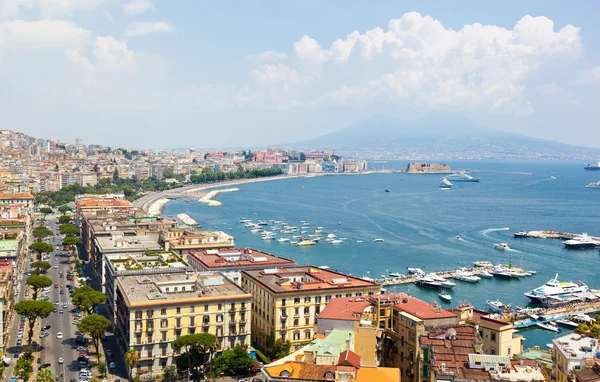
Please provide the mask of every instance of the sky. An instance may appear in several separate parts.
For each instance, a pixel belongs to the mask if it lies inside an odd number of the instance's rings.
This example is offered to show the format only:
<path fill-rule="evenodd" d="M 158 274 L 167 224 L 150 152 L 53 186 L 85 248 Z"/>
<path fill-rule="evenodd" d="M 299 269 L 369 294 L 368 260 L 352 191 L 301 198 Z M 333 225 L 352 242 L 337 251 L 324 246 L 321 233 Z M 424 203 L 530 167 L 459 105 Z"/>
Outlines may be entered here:
<path fill-rule="evenodd" d="M 97 0 L 0 0 L 0 128 L 73 143 L 79 137 L 84 143 L 136 148 L 188 148 L 254 147 L 301 141 L 335 131 L 379 113 L 407 120 L 434 111 L 449 111 L 466 116 L 488 127 L 571 144 L 600 147 L 599 111 L 600 81 L 600 1 L 525 1 L 358 1 L 349 0 L 307 1 Z"/>

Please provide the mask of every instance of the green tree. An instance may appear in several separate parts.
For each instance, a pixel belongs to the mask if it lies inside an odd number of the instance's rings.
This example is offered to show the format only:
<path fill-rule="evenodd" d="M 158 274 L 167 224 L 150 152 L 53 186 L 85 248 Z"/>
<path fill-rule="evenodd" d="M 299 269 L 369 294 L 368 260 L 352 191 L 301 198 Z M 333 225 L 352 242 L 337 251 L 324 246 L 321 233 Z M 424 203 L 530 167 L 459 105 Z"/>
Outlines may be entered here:
<path fill-rule="evenodd" d="M 15 366 L 15 370 L 16 374 L 20 377 L 26 382 L 27 382 L 32 371 L 32 365 L 33 359 L 31 349 L 27 349 L 23 356 L 19 357 L 17 361 Z"/>
<path fill-rule="evenodd" d="M 53 209 L 49 207 L 41 207 L 39 211 L 43 214 L 48 215 L 53 213 Z"/>
<path fill-rule="evenodd" d="M 37 301 L 38 294 L 40 289 L 45 288 L 51 286 L 53 282 L 49 277 L 42 275 L 33 275 L 28 278 L 26 282 L 28 286 L 30 286 L 33 290 L 33 299 Z"/>
<path fill-rule="evenodd" d="M 291 347 L 292 345 L 290 341 L 289 340 L 285 341 L 280 340 L 282 339 L 277 339 L 273 344 L 272 348 L 271 349 L 270 357 L 273 359 L 280 359 L 285 357 L 290 354 Z"/>
<path fill-rule="evenodd" d="M 42 256 L 42 253 L 48 253 L 53 251 L 54 247 L 50 244 L 43 242 L 35 242 L 29 246 L 29 250 L 30 249 L 38 253 L 38 260 L 41 260 Z"/>
<path fill-rule="evenodd" d="M 79 330 L 83 333 L 87 334 L 91 337 L 96 351 L 96 355 L 98 360 L 100 359 L 99 346 L 100 339 L 105 335 L 106 331 L 110 326 L 110 321 L 106 318 L 100 315 L 96 314 L 90 314 L 82 319 L 77 326 Z"/>
<path fill-rule="evenodd" d="M 49 368 L 43 368 L 45 369 L 38 370 L 37 374 L 36 379 L 37 382 L 55 382 L 56 377 L 52 370 Z"/>
<path fill-rule="evenodd" d="M 71 224 L 63 224 L 59 225 L 59 230 L 61 234 L 69 236 L 75 235 L 79 233 L 78 229 L 75 225 Z"/>
<path fill-rule="evenodd" d="M 115 169 L 112 176 L 113 183 L 117 183 L 120 179 L 118 169 Z"/>
<path fill-rule="evenodd" d="M 254 361 L 250 356 L 246 349 L 239 345 L 238 345 L 233 349 L 228 349 L 223 351 L 219 357 L 214 360 L 214 367 L 217 374 L 227 371 L 235 375 L 244 375 L 248 374 L 254 365 Z"/>
<path fill-rule="evenodd" d="M 133 381 L 132 374 L 133 369 L 139 362 L 140 358 L 138 353 L 135 349 L 131 348 L 125 354 L 125 361 L 129 368 L 128 372 L 129 374 L 129 381 Z"/>
<path fill-rule="evenodd" d="M 31 344 L 35 323 L 38 318 L 46 318 L 52 313 L 54 309 L 54 305 L 48 301 L 28 300 L 22 300 L 14 305 L 14 309 L 18 314 L 26 317 L 29 323 L 28 344 L 31 345 Z"/>
<path fill-rule="evenodd" d="M 82 241 L 80 238 L 72 236 L 67 236 L 63 241 L 63 245 L 68 246 L 69 246 L 71 251 L 73 251 L 73 247 L 82 243 Z"/>
<path fill-rule="evenodd" d="M 59 224 L 68 224 L 72 221 L 72 217 L 68 215 L 61 215 L 58 220 Z"/>
<path fill-rule="evenodd" d="M 163 380 L 164 380 L 168 382 L 172 382 L 176 380 L 178 376 L 177 373 L 177 367 L 174 365 L 170 365 L 172 366 L 167 366 L 163 371 Z"/>
<path fill-rule="evenodd" d="M 53 232 L 47 228 L 43 226 L 38 226 L 33 230 L 32 235 L 39 241 L 43 240 L 46 237 L 52 236 Z"/>
<path fill-rule="evenodd" d="M 90 287 L 90 286 L 85 285 L 74 289 L 72 300 L 72 304 L 87 312 L 90 314 L 94 312 L 94 308 L 99 305 L 105 303 L 107 296 L 100 292 Z"/>
<path fill-rule="evenodd" d="M 45 261 L 35 261 L 30 264 L 30 267 L 34 269 L 36 274 L 40 274 L 42 270 L 47 271 L 51 266 L 51 264 Z"/>
<path fill-rule="evenodd" d="M 578 325 L 575 331 L 580 334 L 584 333 L 589 331 L 589 326 L 587 324 L 583 323 Z"/>
<path fill-rule="evenodd" d="M 93 170 L 95 173 L 99 173 L 99 169 L 98 164 L 94 164 L 93 169 Z"/>
<path fill-rule="evenodd" d="M 198 341 L 197 334 L 192 334 L 188 335 L 180 336 L 171 343 L 171 346 L 175 352 L 180 352 L 184 350 L 185 357 L 187 358 L 188 367 L 187 370 L 191 372 L 193 367 L 192 360 L 192 349 L 196 346 Z"/>
<path fill-rule="evenodd" d="M 63 206 L 59 206 L 58 209 L 59 212 L 63 213 L 63 214 L 72 210 L 71 207 L 70 207 L 66 205 L 61 205 Z"/>

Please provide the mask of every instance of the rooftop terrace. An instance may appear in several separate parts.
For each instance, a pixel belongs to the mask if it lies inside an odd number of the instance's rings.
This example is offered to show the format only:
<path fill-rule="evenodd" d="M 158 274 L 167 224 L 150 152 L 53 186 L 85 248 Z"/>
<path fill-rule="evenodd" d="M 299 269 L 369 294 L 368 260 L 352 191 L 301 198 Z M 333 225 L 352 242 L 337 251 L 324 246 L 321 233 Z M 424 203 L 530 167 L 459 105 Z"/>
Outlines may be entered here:
<path fill-rule="evenodd" d="M 296 264 L 297 263 L 293 260 L 277 256 L 264 252 L 249 248 L 232 248 L 230 249 L 220 249 L 190 250 L 188 253 L 188 260 L 197 262 L 207 269 L 211 269 L 220 270 L 230 268 L 261 267 L 278 266 L 287 266 Z"/>

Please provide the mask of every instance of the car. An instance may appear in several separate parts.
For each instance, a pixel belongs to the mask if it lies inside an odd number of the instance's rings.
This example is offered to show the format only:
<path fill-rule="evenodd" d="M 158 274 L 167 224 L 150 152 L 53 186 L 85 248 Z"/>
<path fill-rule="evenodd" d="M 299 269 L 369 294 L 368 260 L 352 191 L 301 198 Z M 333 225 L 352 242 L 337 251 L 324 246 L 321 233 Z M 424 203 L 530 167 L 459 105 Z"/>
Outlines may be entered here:
<path fill-rule="evenodd" d="M 59 305 L 60 304 L 59 300 L 56 300 L 54 304 L 55 305 Z"/>
<path fill-rule="evenodd" d="M 51 328 L 51 325 L 46 325 L 42 327 L 42 330 L 45 331 Z"/>
<path fill-rule="evenodd" d="M 40 334 L 40 338 L 44 338 L 49 336 L 49 333 L 47 332 L 42 332 L 44 333 Z"/>
<path fill-rule="evenodd" d="M 87 348 L 83 346 L 78 346 L 76 350 L 80 352 L 85 351 L 83 352 L 87 352 Z M 76 334 L 78 333 L 77 331 Z"/>
<path fill-rule="evenodd" d="M 63 333 L 61 332 L 57 332 L 56 336 L 58 340 L 59 339 L 62 339 L 63 337 Z"/>
<path fill-rule="evenodd" d="M 62 271 L 60 270 L 58 272 L 60 276 L 62 273 Z"/>
<path fill-rule="evenodd" d="M 22 346 L 22 340 L 20 339 L 18 339 L 16 343 L 17 348 L 18 347 Z"/>
<path fill-rule="evenodd" d="M 58 265 L 56 264 L 54 264 L 54 268 L 57 269 L 58 267 Z"/>
<path fill-rule="evenodd" d="M 61 273 L 60 278 L 64 278 L 64 274 L 63 276 Z"/>
<path fill-rule="evenodd" d="M 80 376 L 90 376 L 92 375 L 90 371 L 87 369 L 83 369 L 81 370 L 80 371 Z"/>
<path fill-rule="evenodd" d="M 64 363 L 64 359 L 61 357 L 59 358 L 58 359 L 58 364 L 63 364 Z"/>
<path fill-rule="evenodd" d="M 115 362 L 110 362 L 109 367 L 109 369 L 115 369 L 116 367 L 116 366 Z"/>
<path fill-rule="evenodd" d="M 67 303 L 64 303 L 62 304 L 63 308 L 67 308 Z"/>
<path fill-rule="evenodd" d="M 59 314 L 63 314 L 64 312 L 63 308 L 62 310 L 61 308 L 59 311 Z"/>
<path fill-rule="evenodd" d="M 46 363 L 44 364 L 43 364 L 38 368 L 40 369 L 44 369 L 52 366 L 50 365 L 52 364 Z"/>
<path fill-rule="evenodd" d="M 112 350 L 110 349 L 106 349 L 106 353 L 108 356 L 112 356 Z"/>
<path fill-rule="evenodd" d="M 61 289 L 60 294 L 64 294 L 64 291 L 62 290 Z"/>
<path fill-rule="evenodd" d="M 24 325 L 20 325 L 19 329 L 20 331 L 24 331 Z"/>
<path fill-rule="evenodd" d="M 55 283 L 54 286 L 54 288 L 58 288 L 58 283 Z"/>
<path fill-rule="evenodd" d="M 84 354 L 80 354 L 77 359 L 79 361 L 83 361 L 87 362 L 88 361 L 88 357 Z"/>

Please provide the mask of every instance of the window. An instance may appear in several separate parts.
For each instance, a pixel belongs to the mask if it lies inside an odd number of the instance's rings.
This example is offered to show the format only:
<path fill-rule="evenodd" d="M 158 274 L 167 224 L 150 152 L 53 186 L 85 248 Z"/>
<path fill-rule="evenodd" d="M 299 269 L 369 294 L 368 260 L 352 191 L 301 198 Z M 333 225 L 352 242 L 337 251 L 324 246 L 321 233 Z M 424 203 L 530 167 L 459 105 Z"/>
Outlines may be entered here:
<path fill-rule="evenodd" d="M 195 316 L 191 316 L 190 319 L 190 326 L 195 326 Z"/>
<path fill-rule="evenodd" d="M 217 337 L 221 337 L 223 334 L 223 327 L 221 326 L 217 326 L 216 331 L 216 335 Z"/>
<path fill-rule="evenodd" d="M 218 310 L 222 310 L 222 305 L 220 302 L 218 305 Z"/>
<path fill-rule="evenodd" d="M 341 298 L 342 296 L 342 294 L 336 294 L 335 297 L 337 298 Z"/>
<path fill-rule="evenodd" d="M 181 314 L 181 307 L 177 307 L 176 310 L 176 314 Z"/>
<path fill-rule="evenodd" d="M 307 317 L 305 317 L 305 325 L 309 325 L 309 323 L 310 319 Z"/>
<path fill-rule="evenodd" d="M 304 315 L 309 315 L 310 313 L 309 307 L 304 307 Z"/>
<path fill-rule="evenodd" d="M 315 302 L 318 304 L 322 303 L 321 302 L 321 296 L 316 296 L 315 298 Z"/>
<path fill-rule="evenodd" d="M 161 308 L 161 315 L 166 315 L 167 314 L 167 310 L 163 308 L 162 310 Z"/>
<path fill-rule="evenodd" d="M 294 314 L 297 315 L 299 315 L 299 308 L 295 308 L 294 310 Z"/>
<path fill-rule="evenodd" d="M 153 341 L 153 336 L 150 332 L 148 335 L 147 333 L 147 341 L 148 343 L 152 343 Z"/>
<path fill-rule="evenodd" d="M 423 365 L 422 370 L 422 377 L 424 378 L 428 378 L 429 376 L 429 374 L 428 365 Z"/>
<path fill-rule="evenodd" d="M 328 303 L 330 301 L 331 297 L 331 295 L 327 295 L 325 298 L 326 303 Z"/>
<path fill-rule="evenodd" d="M 345 293 L 345 297 L 352 297 L 352 294 L 351 293 L 347 293 L 346 295 Z"/>
<path fill-rule="evenodd" d="M 216 321 L 219 322 L 223 322 L 223 316 L 222 314 L 218 314 L 216 317 Z"/>
<path fill-rule="evenodd" d="M 208 312 L 209 308 L 209 305 L 204 305 L 204 311 L 207 312 Z"/>
<path fill-rule="evenodd" d="M 167 339 L 167 333 L 166 331 L 162 331 L 161 334 L 161 341 L 166 341 Z"/>
<path fill-rule="evenodd" d="M 210 322 L 210 316 L 206 315 L 204 316 L 203 317 L 203 324 L 209 324 Z"/>
<path fill-rule="evenodd" d="M 318 315 L 320 312 L 320 306 L 316 306 L 315 309 L 315 315 Z"/>
<path fill-rule="evenodd" d="M 181 318 L 176 318 L 176 327 L 179 327 L 177 328 L 181 327 Z"/>
<path fill-rule="evenodd" d="M 491 349 L 490 347 L 490 351 L 491 355 L 496 355 L 496 350 L 493 346 Z"/>
<path fill-rule="evenodd" d="M 231 310 L 235 310 L 236 309 L 235 304 L 236 303 L 231 303 Z"/>
<path fill-rule="evenodd" d="M 147 350 L 147 354 L 148 358 L 152 358 L 152 348 L 151 348 Z"/>
<path fill-rule="evenodd" d="M 299 304 L 300 302 L 300 298 L 294 298 L 294 304 Z"/>
<path fill-rule="evenodd" d="M 282 306 L 286 306 L 286 299 L 282 299 L 281 302 L 282 300 Z"/>
<path fill-rule="evenodd" d="M 195 306 L 190 306 L 190 313 L 194 313 L 195 311 Z"/>
<path fill-rule="evenodd" d="M 162 347 L 161 352 L 162 357 L 166 357 L 167 355 L 167 349 L 166 347 Z"/>
<path fill-rule="evenodd" d="M 293 324 L 294 326 L 298 326 L 299 322 L 297 318 L 295 320 L 294 318 Z"/>
<path fill-rule="evenodd" d="M 491 341 L 496 341 L 496 333 L 493 333 L 492 331 L 491 336 Z"/>
<path fill-rule="evenodd" d="M 141 344 L 141 335 L 137 335 L 136 338 L 136 344 L 139 345 Z"/>
<path fill-rule="evenodd" d="M 295 331 L 293 334 L 293 340 L 300 340 L 300 333 L 299 331 Z"/>
<path fill-rule="evenodd" d="M 168 320 L 166 319 L 162 319 L 161 322 L 161 328 L 165 328 L 168 327 Z"/>
<path fill-rule="evenodd" d="M 147 318 L 152 318 L 153 316 L 153 310 L 147 310 L 147 313 L 146 311 Z"/>
<path fill-rule="evenodd" d="M 176 338 L 179 338 L 181 336 L 182 332 L 182 330 L 181 329 L 177 329 L 176 331 L 175 329 L 175 334 Z"/>
<path fill-rule="evenodd" d="M 304 298 L 304 302 L 306 303 L 310 303 L 311 301 L 311 297 L 308 296 Z"/>
<path fill-rule="evenodd" d="M 308 330 L 306 331 L 305 332 L 305 339 L 310 339 L 311 337 L 311 332 L 312 331 Z"/>
<path fill-rule="evenodd" d="M 135 319 L 141 319 L 142 317 L 142 312 L 140 311 L 136 311 L 135 314 Z"/>
<path fill-rule="evenodd" d="M 325 374 L 325 378 L 328 379 L 333 379 L 335 376 L 333 372 L 329 371 L 328 370 Z"/>
<path fill-rule="evenodd" d="M 511 356 L 512 352 L 511 351 L 511 347 L 508 347 L 507 351 L 509 356 Z"/>
<path fill-rule="evenodd" d="M 195 334 L 195 328 L 189 328 L 188 330 L 188 334 Z"/>

